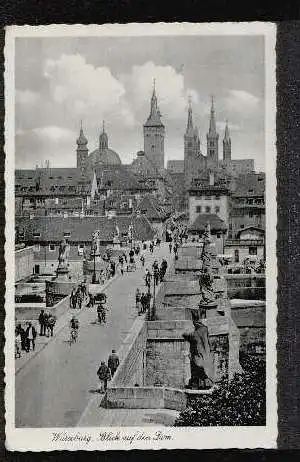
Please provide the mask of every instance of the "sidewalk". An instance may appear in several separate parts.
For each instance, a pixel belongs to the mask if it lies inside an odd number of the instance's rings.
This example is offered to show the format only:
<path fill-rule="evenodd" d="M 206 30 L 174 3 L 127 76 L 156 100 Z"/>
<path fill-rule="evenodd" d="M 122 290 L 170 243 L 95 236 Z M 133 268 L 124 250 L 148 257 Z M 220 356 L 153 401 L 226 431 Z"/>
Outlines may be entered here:
<path fill-rule="evenodd" d="M 69 307 L 65 313 L 59 318 L 58 318 L 54 328 L 53 337 L 41 336 L 39 334 L 39 329 L 37 335 L 35 345 L 35 351 L 31 350 L 27 353 L 26 351 L 21 350 L 21 358 L 15 359 L 15 374 L 18 374 L 28 363 L 32 359 L 38 355 L 46 346 L 52 342 L 63 328 L 69 323 L 71 314 L 76 314 L 77 319 L 82 315 L 85 310 L 86 306 L 81 309 L 72 309 Z M 97 291 L 98 293 L 103 291 L 121 276 L 117 273 L 113 278 L 109 279 L 105 284 L 101 285 L 97 285 Z M 31 322 L 38 326 L 37 320 L 28 320 L 26 322 Z"/>

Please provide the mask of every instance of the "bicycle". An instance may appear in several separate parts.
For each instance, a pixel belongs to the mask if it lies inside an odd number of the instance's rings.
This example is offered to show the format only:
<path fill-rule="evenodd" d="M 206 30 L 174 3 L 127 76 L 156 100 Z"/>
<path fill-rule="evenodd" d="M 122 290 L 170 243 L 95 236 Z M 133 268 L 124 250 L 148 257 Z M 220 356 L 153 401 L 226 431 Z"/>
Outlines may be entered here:
<path fill-rule="evenodd" d="M 69 345 L 71 346 L 72 344 L 77 342 L 78 336 L 78 329 L 71 328 L 70 330 Z"/>

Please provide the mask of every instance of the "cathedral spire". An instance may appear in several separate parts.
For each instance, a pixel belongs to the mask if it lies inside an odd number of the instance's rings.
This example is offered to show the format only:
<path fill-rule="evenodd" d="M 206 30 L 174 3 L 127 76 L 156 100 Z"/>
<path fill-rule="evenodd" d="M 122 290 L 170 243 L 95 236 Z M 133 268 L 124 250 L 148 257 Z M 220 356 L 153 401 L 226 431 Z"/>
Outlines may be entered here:
<path fill-rule="evenodd" d="M 216 135 L 217 133 L 216 128 L 215 113 L 214 102 L 214 98 L 212 94 L 211 99 L 211 107 L 210 116 L 209 131 L 209 135 Z"/>
<path fill-rule="evenodd" d="M 228 124 L 228 120 L 226 120 L 225 130 L 224 137 L 224 141 L 228 141 L 226 142 L 230 141 L 230 137 Z"/>
<path fill-rule="evenodd" d="M 226 119 L 226 123 L 223 141 L 223 160 L 226 161 L 226 162 L 231 160 L 231 141 L 228 124 L 228 122 Z"/>
<path fill-rule="evenodd" d="M 193 130 L 193 124 L 192 111 L 191 98 L 189 95 L 188 102 L 188 116 L 186 132 L 187 133 Z"/>

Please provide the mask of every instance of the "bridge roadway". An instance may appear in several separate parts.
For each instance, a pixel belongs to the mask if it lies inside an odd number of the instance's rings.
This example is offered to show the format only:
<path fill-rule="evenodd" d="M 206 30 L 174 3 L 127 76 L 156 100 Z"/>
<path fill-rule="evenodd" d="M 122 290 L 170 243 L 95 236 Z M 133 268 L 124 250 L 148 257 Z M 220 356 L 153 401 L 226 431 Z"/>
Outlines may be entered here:
<path fill-rule="evenodd" d="M 98 325 L 96 309 L 85 308 L 79 312 L 80 328 L 78 343 L 70 346 L 68 342 L 69 329 L 67 324 L 57 332 L 54 339 L 43 349 L 30 359 L 26 365 L 17 374 L 15 380 L 15 427 L 71 427 L 76 425 L 97 388 L 98 382 L 96 373 L 101 360 L 107 361 L 108 356 L 113 348 L 118 349 L 129 331 L 137 315 L 135 307 L 135 292 L 137 287 L 145 290 L 143 279 L 146 267 L 150 267 L 156 258 L 159 263 L 164 256 L 170 265 L 170 255 L 167 243 L 162 243 L 160 249 L 156 247 L 153 254 L 146 251 L 146 261 L 143 269 L 138 261 L 137 271 L 125 273 L 114 281 L 105 291 L 108 297 L 108 305 L 109 309 L 106 325 Z M 67 319 L 71 319 L 71 312 Z"/>

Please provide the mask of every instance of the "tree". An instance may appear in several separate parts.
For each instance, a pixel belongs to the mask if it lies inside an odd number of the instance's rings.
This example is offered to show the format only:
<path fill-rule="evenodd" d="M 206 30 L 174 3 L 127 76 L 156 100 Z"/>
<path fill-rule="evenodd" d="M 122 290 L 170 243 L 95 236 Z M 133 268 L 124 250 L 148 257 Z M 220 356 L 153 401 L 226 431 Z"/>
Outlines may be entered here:
<path fill-rule="evenodd" d="M 234 378 L 230 381 L 224 379 L 218 385 L 211 395 L 204 395 L 200 397 L 190 398 L 190 402 L 186 409 L 181 412 L 178 418 L 175 422 L 175 426 L 261 426 L 265 425 L 266 419 L 266 407 L 265 386 L 266 382 L 265 361 L 254 357 L 246 356 L 240 360 L 244 371 L 242 374 L 235 374 Z"/>

